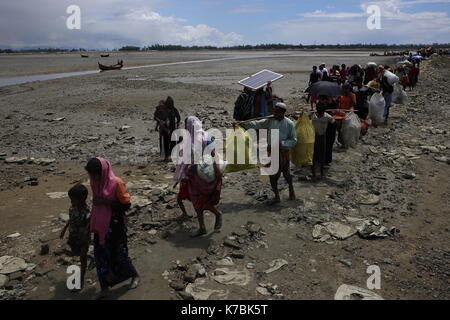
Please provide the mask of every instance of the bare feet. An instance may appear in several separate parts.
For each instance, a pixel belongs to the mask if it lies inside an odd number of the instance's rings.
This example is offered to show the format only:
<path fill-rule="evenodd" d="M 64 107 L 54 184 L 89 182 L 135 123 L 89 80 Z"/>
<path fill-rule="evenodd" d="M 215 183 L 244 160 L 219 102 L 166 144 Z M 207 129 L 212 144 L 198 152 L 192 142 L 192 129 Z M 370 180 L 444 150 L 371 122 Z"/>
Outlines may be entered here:
<path fill-rule="evenodd" d="M 272 206 L 280 203 L 281 201 L 282 200 L 278 197 L 273 198 L 275 199 L 270 200 L 267 204 L 268 206 Z"/>
<path fill-rule="evenodd" d="M 139 286 L 140 282 L 140 277 L 138 276 L 136 276 L 132 278 L 131 281 L 130 285 L 130 289 L 135 289 Z"/>
<path fill-rule="evenodd" d="M 220 231 L 220 230 L 222 226 L 222 215 L 218 215 L 220 216 L 216 216 L 216 220 L 214 228 L 215 231 Z"/>
<path fill-rule="evenodd" d="M 201 228 L 197 230 L 198 231 L 191 235 L 192 239 L 193 238 L 199 237 L 203 235 L 207 234 L 207 233 L 206 229 Z"/>
<path fill-rule="evenodd" d="M 109 289 L 107 287 L 106 289 L 102 289 L 100 293 L 99 294 L 96 299 L 99 300 L 107 298 L 109 293 Z"/>

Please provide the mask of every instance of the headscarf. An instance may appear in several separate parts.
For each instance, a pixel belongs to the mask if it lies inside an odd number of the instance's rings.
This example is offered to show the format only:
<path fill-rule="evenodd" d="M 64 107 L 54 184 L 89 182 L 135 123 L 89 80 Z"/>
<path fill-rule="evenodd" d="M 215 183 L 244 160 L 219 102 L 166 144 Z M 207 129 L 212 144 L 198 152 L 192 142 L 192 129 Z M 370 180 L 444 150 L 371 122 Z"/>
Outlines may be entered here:
<path fill-rule="evenodd" d="M 94 180 L 90 175 L 90 183 L 92 191 L 94 197 L 100 197 L 113 202 L 117 196 L 115 196 L 117 185 L 116 177 L 113 172 L 109 161 L 100 157 L 96 158 L 101 162 L 102 170 L 100 180 Z M 109 228 L 112 211 L 110 205 L 93 205 L 91 210 L 90 229 L 93 232 L 97 233 L 99 237 L 99 241 L 100 245 L 103 245 Z"/>
<path fill-rule="evenodd" d="M 195 160 L 194 155 L 201 153 L 201 156 L 203 156 L 203 150 L 207 147 L 208 139 L 208 135 L 202 128 L 202 123 L 197 117 L 193 116 L 189 116 L 186 121 L 186 129 L 189 133 L 191 138 L 190 151 L 191 156 L 190 163 L 185 163 L 186 159 L 183 158 L 182 164 L 177 164 L 174 179 L 176 181 L 180 181 L 186 177 L 187 170 L 190 164 L 194 164 Z"/>

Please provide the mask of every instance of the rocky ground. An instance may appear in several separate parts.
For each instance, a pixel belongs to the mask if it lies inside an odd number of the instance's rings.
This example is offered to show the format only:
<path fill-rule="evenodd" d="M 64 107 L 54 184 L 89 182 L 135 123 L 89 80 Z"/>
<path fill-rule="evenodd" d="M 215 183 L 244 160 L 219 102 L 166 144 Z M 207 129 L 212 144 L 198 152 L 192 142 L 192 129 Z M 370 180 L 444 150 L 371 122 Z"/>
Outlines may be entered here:
<path fill-rule="evenodd" d="M 188 234 L 196 229 L 196 221 L 179 222 L 174 219 L 179 214 L 172 185 L 173 166 L 158 162 L 154 138 L 149 132 L 151 113 L 137 106 L 144 101 L 140 81 L 124 82 L 127 90 L 139 92 L 126 110 L 119 108 L 123 101 L 112 100 L 110 105 L 102 103 L 104 111 L 92 110 L 100 91 L 102 101 L 108 100 L 108 90 L 124 90 L 114 77 L 102 82 L 105 87 L 85 88 L 83 104 L 78 104 L 78 84 L 67 90 L 67 80 L 53 81 L 48 93 L 48 103 L 41 97 L 38 106 L 33 105 L 33 93 L 24 94 L 20 103 L 30 108 L 8 107 L 4 113 L 6 132 L 2 132 L 0 203 L 2 226 L 0 230 L 0 256 L 17 257 L 15 272 L 0 276 L 0 298 L 5 299 L 93 299 L 99 290 L 93 265 L 87 275 L 86 287 L 79 293 L 71 293 L 66 289 L 67 266 L 78 262 L 69 256 L 65 243 L 58 235 L 67 218 L 68 200 L 64 194 L 74 182 L 88 182 L 81 165 L 93 154 L 104 154 L 113 158 L 117 174 L 125 179 L 133 198 L 133 208 L 128 213 L 130 253 L 142 279 L 141 287 L 128 292 L 126 283 L 112 290 L 111 299 L 333 299 L 337 289 L 343 284 L 366 288 L 368 266 L 377 265 L 381 272 L 381 289 L 372 291 L 385 299 L 450 299 L 449 199 L 450 145 L 448 141 L 450 117 L 447 112 L 450 100 L 448 79 L 438 72 L 450 68 L 449 58 L 437 58 L 423 64 L 418 88 L 409 94 L 410 104 L 393 106 L 389 125 L 370 129 L 354 150 L 335 150 L 334 160 L 325 180 L 311 183 L 308 168 L 293 168 L 297 201 L 287 201 L 287 185 L 281 180 L 283 203 L 269 208 L 265 202 L 272 195 L 268 183 L 260 178 L 256 170 L 225 175 L 220 209 L 224 212 L 224 226 L 221 233 L 212 233 L 197 239 L 191 239 Z M 182 96 L 216 94 L 220 97 L 231 96 L 231 89 L 213 84 L 195 85 L 188 82 L 189 74 L 184 74 L 184 82 L 172 82 L 168 79 L 151 81 L 149 86 L 165 87 L 164 93 Z M 231 121 L 228 97 L 210 104 L 202 99 L 190 107 L 201 119 L 207 119 L 206 127 L 227 127 Z M 0 89 L 1 99 L 13 105 L 15 96 L 23 90 L 39 90 L 45 83 Z M 290 85 L 282 94 L 293 105 L 305 105 L 299 97 L 303 91 Z M 66 99 L 74 106 L 70 111 L 59 109 L 57 96 Z M 207 215 L 207 226 L 212 230 L 213 216 Z M 80 130 L 79 122 L 90 123 Z M 149 92 L 150 97 L 157 102 L 156 94 Z M 288 68 L 287 64 L 280 63 L 280 69 Z M 71 139 L 61 139 L 64 134 Z"/>

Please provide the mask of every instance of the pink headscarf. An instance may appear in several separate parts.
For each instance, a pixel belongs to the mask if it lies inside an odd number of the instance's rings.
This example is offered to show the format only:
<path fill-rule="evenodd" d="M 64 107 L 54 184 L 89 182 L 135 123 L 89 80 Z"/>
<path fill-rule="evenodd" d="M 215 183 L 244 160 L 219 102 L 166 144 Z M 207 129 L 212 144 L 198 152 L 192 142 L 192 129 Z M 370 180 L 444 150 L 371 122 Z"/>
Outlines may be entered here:
<path fill-rule="evenodd" d="M 197 117 L 193 116 L 189 116 L 186 121 L 186 129 L 189 133 L 191 138 L 191 146 L 190 144 L 191 152 L 191 159 L 190 163 L 182 163 L 177 165 L 174 178 L 175 181 L 180 181 L 186 177 L 186 172 L 189 165 L 194 163 L 195 158 L 194 157 L 195 152 L 199 153 L 200 151 L 203 155 L 203 150 L 206 148 L 208 140 L 208 134 L 202 128 L 202 123 Z"/>
<path fill-rule="evenodd" d="M 116 198 L 116 192 L 117 184 L 116 177 L 113 172 L 109 161 L 100 157 L 96 157 L 101 163 L 102 168 L 101 179 L 99 180 L 94 180 L 90 175 L 90 183 L 92 191 L 94 197 L 100 197 L 113 202 Z M 99 242 L 101 246 L 105 243 L 105 238 L 109 228 L 112 211 L 110 206 L 106 205 L 93 205 L 91 211 L 90 230 L 97 233 L 99 237 Z"/>

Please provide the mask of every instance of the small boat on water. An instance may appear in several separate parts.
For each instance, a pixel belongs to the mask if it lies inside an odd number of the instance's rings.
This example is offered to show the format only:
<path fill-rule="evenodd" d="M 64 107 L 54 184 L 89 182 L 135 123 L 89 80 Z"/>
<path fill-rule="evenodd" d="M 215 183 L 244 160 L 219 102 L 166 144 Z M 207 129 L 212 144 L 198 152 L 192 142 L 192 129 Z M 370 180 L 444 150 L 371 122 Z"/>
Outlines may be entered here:
<path fill-rule="evenodd" d="M 90 56 L 81 54 L 81 57 L 84 58 L 88 58 Z"/>
<path fill-rule="evenodd" d="M 110 54 L 101 54 L 101 57 L 105 58 L 110 56 L 108 55 Z"/>
<path fill-rule="evenodd" d="M 103 65 L 98 62 L 99 69 L 102 71 L 115 70 L 120 70 L 123 66 L 123 61 L 121 60 L 115 65 L 111 65 L 109 66 Z"/>

